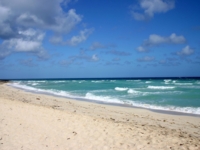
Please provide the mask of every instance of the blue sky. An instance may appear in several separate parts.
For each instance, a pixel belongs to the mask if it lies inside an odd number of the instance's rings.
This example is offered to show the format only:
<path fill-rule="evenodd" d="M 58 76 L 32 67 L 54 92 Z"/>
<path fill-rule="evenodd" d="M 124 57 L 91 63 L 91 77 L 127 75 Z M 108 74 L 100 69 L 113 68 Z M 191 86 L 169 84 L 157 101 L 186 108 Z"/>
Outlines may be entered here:
<path fill-rule="evenodd" d="M 16 1 L 12 0 L 0 0 L 0 78 L 69 78 L 100 77 L 166 77 L 171 76 L 175 77 L 186 76 L 200 76 L 200 0 L 118 0 L 50 0 L 20 0 Z"/>

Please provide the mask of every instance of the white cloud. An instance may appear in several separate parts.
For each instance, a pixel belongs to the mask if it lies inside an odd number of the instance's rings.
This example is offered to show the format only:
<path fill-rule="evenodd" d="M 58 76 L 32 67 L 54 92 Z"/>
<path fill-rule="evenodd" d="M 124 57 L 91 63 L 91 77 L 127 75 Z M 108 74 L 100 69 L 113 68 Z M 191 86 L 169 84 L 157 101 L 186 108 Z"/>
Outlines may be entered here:
<path fill-rule="evenodd" d="M 141 46 L 139 46 L 136 50 L 139 52 L 147 52 L 149 47 L 151 47 L 163 44 L 181 44 L 186 43 L 186 41 L 185 37 L 181 35 L 179 36 L 178 36 L 174 33 L 173 32 L 170 36 L 166 37 L 155 34 L 151 34 L 148 39 L 143 42 Z"/>
<path fill-rule="evenodd" d="M 37 41 L 31 41 L 23 39 L 12 39 L 8 41 L 9 47 L 14 49 L 15 51 L 20 52 L 29 52 L 34 51 L 39 48 L 40 48 L 41 44 L 41 42 Z"/>
<path fill-rule="evenodd" d="M 51 26 L 52 25 L 48 26 L 48 27 L 53 30 L 59 33 L 68 33 L 82 20 L 82 16 L 81 16 L 77 14 L 76 15 L 76 10 L 74 9 L 70 9 L 67 14 L 63 15 L 65 14 L 59 16 L 55 18 L 55 22 L 56 22 L 55 24 Z"/>
<path fill-rule="evenodd" d="M 48 29 L 52 30 L 57 33 L 68 33 L 82 20 L 82 16 L 77 14 L 75 9 L 70 9 L 67 13 L 61 12 L 58 11 L 56 14 L 51 14 L 53 15 L 51 19 L 49 15 L 49 20 L 45 20 L 42 17 L 35 14 L 31 14 L 26 12 L 22 14 L 16 19 L 18 24 L 27 27 L 38 27 L 44 29 Z"/>
<path fill-rule="evenodd" d="M 160 44 L 165 43 L 167 42 L 167 38 L 159 36 L 160 35 L 153 34 L 151 35 L 150 35 L 148 40 L 145 41 L 146 44 L 144 45 L 156 45 Z"/>
<path fill-rule="evenodd" d="M 100 59 L 94 54 L 92 57 L 93 62 L 94 61 L 98 61 Z"/>
<path fill-rule="evenodd" d="M 76 9 L 70 9 L 67 11 L 63 11 L 62 7 L 68 8 L 65 6 L 71 1 L 75 2 L 76 0 L 31 0 L 16 0 L 18 1 L 10 0 L 0 0 L 0 38 L 2 41 L 0 48 L 1 58 L 4 58 L 10 54 L 14 52 L 25 52 L 32 53 L 40 57 L 44 57 L 47 53 L 43 46 L 43 41 L 45 34 L 45 32 L 49 31 L 58 37 L 53 36 L 50 40 L 52 43 L 65 44 L 67 42 L 62 40 L 64 34 L 65 35 L 72 31 L 78 23 L 79 24 L 82 20 L 82 16 L 76 13 Z M 90 29 L 85 29 L 80 32 L 80 35 L 72 37 L 72 38 L 68 43 L 72 45 L 76 45 L 81 42 L 85 41 L 92 32 Z M 42 31 L 40 33 L 37 31 Z"/>
<path fill-rule="evenodd" d="M 140 12 L 142 9 L 143 13 L 138 12 L 138 7 L 133 7 L 131 11 L 132 15 L 133 15 L 134 19 L 139 20 L 144 20 L 154 17 L 154 14 L 157 13 L 164 13 L 174 8 L 175 6 L 174 0 L 167 0 L 169 1 L 161 0 L 139 0 L 139 8 Z"/>
<path fill-rule="evenodd" d="M 27 29 L 29 30 L 20 30 L 19 33 L 20 37 L 8 39 L 3 41 L 3 42 L 0 47 L 0 52 L 4 50 L 5 51 L 7 51 L 7 55 L 13 52 L 30 52 L 34 54 L 38 57 L 40 58 L 44 58 L 47 57 L 47 53 L 46 52 L 42 46 L 42 42 L 45 34 L 42 32 L 37 30 L 31 29 Z"/>
<path fill-rule="evenodd" d="M 169 39 L 168 39 L 170 43 L 179 44 L 185 43 L 186 42 L 186 38 L 185 40 L 184 36 L 176 36 L 176 34 L 174 33 L 170 35 Z"/>
<path fill-rule="evenodd" d="M 85 41 L 93 31 L 93 29 L 85 29 L 81 31 L 80 31 L 79 35 L 75 36 L 74 36 L 69 40 L 67 42 L 68 45 L 75 46 L 80 43 Z"/>
<path fill-rule="evenodd" d="M 147 52 L 148 50 L 142 46 L 139 46 L 139 48 L 138 46 L 136 50 L 139 52 Z"/>
<path fill-rule="evenodd" d="M 159 35 L 153 34 L 148 37 L 150 38 L 146 40 L 143 44 L 146 46 L 153 46 L 163 44 L 182 44 L 186 42 L 186 38 L 185 40 L 184 36 L 178 36 L 174 33 L 173 33 L 168 37 L 163 37 Z"/>
<path fill-rule="evenodd" d="M 71 9 L 66 12 L 63 11 L 60 5 L 63 0 L 50 0 L 52 1 L 46 0 L 20 0 L 16 1 L 10 0 L 1 0 L 0 5 L 0 38 L 4 39 L 10 37 L 16 36 L 18 33 L 18 29 L 22 27 L 25 28 L 34 28 L 47 30 L 51 30 L 56 33 L 62 34 L 66 34 L 70 32 L 76 25 L 82 21 L 82 16 L 78 14 L 77 14 L 75 9 Z M 65 0 L 63 4 L 67 4 L 72 0 Z"/>
<path fill-rule="evenodd" d="M 142 58 L 139 58 L 138 61 L 141 62 L 150 62 L 155 60 L 155 58 L 154 57 L 146 56 Z"/>
<path fill-rule="evenodd" d="M 181 51 L 177 52 L 177 55 L 182 56 L 188 56 L 194 53 L 194 50 L 187 45 L 188 46 L 184 47 Z"/>

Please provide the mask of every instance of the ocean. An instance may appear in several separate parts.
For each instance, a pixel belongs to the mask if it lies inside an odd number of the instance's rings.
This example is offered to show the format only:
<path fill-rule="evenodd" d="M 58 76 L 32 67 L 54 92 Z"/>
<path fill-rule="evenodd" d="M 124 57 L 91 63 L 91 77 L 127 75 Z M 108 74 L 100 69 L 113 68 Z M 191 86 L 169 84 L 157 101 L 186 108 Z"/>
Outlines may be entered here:
<path fill-rule="evenodd" d="M 60 96 L 73 99 L 94 101 L 94 102 L 118 104 L 144 108 L 155 110 L 165 110 L 175 112 L 179 112 L 193 114 L 200 114 L 200 78 L 183 78 L 185 79 L 177 78 L 172 78 L 164 79 L 166 78 L 140 79 L 123 78 L 118 79 L 112 78 L 114 79 L 108 78 L 110 79 L 51 79 L 29 80 L 14 80 L 9 83 L 9 85 L 18 88 L 29 91 L 47 94 L 51 94 L 56 96 Z"/>

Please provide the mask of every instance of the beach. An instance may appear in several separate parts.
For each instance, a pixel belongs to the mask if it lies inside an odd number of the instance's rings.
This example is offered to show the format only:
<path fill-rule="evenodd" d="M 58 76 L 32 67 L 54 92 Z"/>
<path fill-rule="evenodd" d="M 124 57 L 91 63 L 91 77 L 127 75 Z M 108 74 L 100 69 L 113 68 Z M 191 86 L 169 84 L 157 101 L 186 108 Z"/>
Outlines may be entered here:
<path fill-rule="evenodd" d="M 0 83 L 0 150 L 10 150 L 14 149 L 19 150 L 51 149 L 64 150 L 84 150 L 95 149 L 104 150 L 141 149 L 145 150 L 172 149 L 183 149 L 200 150 L 200 117 L 198 116 L 176 115 L 164 113 L 158 113 L 145 109 L 129 107 L 123 107 L 112 105 L 108 105 L 70 99 L 48 95 L 28 92 L 8 86 L 6 83 Z"/>

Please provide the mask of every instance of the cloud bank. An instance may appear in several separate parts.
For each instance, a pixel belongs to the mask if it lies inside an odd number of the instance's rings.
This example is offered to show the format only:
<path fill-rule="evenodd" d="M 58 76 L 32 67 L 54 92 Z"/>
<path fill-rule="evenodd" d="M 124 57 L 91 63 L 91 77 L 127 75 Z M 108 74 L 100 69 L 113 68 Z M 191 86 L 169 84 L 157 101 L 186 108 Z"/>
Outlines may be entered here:
<path fill-rule="evenodd" d="M 22 52 L 27 53 L 25 52 L 31 53 L 35 55 L 40 58 L 47 58 L 47 51 L 43 46 L 43 41 L 45 38 L 45 33 L 49 31 L 55 35 L 60 35 L 56 37 L 55 36 L 51 38 L 52 43 L 62 43 L 62 36 L 72 31 L 75 27 L 77 25 L 82 21 L 82 15 L 77 14 L 75 9 L 70 9 L 65 12 L 61 7 L 61 5 L 67 5 L 71 0 L 50 0 L 52 1 L 46 0 L 20 0 L 16 1 L 12 0 L 0 0 L 0 38 L 3 42 L 0 46 L 0 59 L 2 59 L 14 52 Z M 76 45 L 86 40 L 91 33 L 91 29 L 83 29 L 80 31 L 80 35 L 72 37 L 68 42 L 69 45 Z"/>

